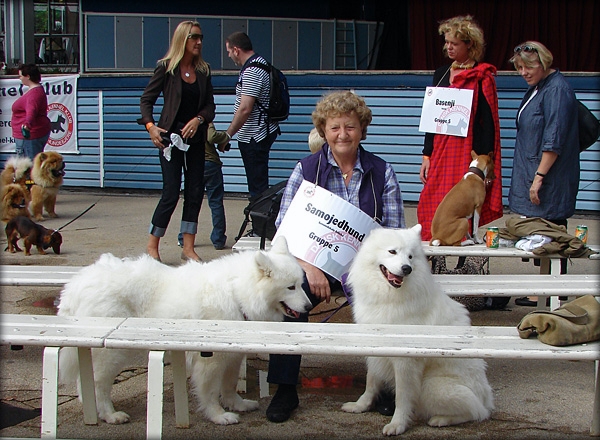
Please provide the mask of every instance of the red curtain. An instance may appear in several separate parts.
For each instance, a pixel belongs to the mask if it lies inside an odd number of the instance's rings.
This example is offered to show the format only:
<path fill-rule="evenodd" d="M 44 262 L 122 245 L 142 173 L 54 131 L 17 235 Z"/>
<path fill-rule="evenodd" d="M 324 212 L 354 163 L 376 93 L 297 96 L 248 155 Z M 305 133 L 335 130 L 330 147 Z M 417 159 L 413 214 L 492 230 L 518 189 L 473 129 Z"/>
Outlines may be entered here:
<path fill-rule="evenodd" d="M 600 1 L 593 0 L 446 0 L 409 0 L 409 22 L 411 70 L 432 70 L 448 62 L 442 51 L 445 38 L 438 33 L 439 21 L 459 15 L 472 14 L 483 29 L 486 43 L 485 61 L 495 66 L 500 70 L 514 70 L 512 64 L 508 62 L 516 45 L 527 40 L 539 41 L 548 47 L 554 57 L 553 66 L 563 71 L 575 71 L 596 72 L 600 71 L 599 59 L 600 49 Z"/>

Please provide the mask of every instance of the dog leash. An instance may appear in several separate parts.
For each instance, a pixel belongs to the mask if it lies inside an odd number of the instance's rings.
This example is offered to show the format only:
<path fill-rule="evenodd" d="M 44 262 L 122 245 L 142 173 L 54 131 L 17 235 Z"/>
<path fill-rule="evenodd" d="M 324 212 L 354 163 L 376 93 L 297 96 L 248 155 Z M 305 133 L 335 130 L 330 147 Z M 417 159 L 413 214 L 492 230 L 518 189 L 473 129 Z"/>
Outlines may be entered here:
<path fill-rule="evenodd" d="M 60 231 L 61 230 L 75 221 L 81 217 L 94 207 L 97 204 L 95 203 L 94 203 L 77 216 L 62 226 L 57 229 L 56 228 L 52 234 L 53 234 Z"/>

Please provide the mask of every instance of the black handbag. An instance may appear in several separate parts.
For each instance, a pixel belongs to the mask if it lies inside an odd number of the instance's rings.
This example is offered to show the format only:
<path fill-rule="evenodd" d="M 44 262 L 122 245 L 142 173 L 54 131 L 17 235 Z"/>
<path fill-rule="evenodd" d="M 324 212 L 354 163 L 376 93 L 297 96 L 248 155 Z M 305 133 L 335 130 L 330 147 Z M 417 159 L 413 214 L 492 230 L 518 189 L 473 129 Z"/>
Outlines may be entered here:
<path fill-rule="evenodd" d="M 577 100 L 578 106 L 578 115 L 579 137 L 579 146 L 580 152 L 585 150 L 595 143 L 600 135 L 600 122 L 581 101 Z"/>

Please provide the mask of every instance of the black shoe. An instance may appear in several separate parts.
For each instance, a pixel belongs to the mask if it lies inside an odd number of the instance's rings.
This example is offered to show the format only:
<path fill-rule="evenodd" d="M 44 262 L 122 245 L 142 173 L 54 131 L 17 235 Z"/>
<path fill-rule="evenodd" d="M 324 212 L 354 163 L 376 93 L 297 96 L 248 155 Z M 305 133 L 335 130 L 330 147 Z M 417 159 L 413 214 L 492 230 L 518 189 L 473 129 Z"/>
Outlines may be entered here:
<path fill-rule="evenodd" d="M 376 411 L 385 416 L 393 416 L 395 409 L 395 397 L 393 393 L 386 391 L 382 391 L 379 395 L 375 403 L 374 407 Z"/>
<path fill-rule="evenodd" d="M 518 298 L 514 301 L 516 305 L 532 307 L 537 307 L 538 304 L 537 301 L 533 301 L 526 297 L 522 297 L 524 298 Z M 546 298 L 546 306 L 550 306 L 550 298 Z"/>
<path fill-rule="evenodd" d="M 281 423 L 286 421 L 290 418 L 292 411 L 298 407 L 299 401 L 297 393 L 296 386 L 292 385 L 279 385 L 277 391 L 273 397 L 266 411 L 266 415 L 268 420 L 275 423 Z"/>

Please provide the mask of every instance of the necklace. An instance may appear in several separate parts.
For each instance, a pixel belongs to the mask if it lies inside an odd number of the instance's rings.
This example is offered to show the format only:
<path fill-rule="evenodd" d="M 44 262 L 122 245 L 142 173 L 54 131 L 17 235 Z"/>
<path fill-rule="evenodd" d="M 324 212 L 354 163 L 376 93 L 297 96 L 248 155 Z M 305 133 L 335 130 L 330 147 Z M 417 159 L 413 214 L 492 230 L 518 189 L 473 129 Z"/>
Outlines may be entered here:
<path fill-rule="evenodd" d="M 470 60 L 468 60 L 462 63 L 459 63 L 456 61 L 453 62 L 451 67 L 454 69 L 470 69 L 474 67 L 475 62 Z"/>
<path fill-rule="evenodd" d="M 343 180 L 347 179 L 347 178 L 349 174 L 352 170 L 347 171 L 349 172 L 343 173 L 342 171 L 342 177 L 345 179 Z M 341 172 L 341 169 L 340 170 Z"/>

